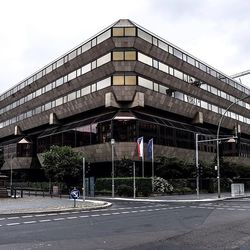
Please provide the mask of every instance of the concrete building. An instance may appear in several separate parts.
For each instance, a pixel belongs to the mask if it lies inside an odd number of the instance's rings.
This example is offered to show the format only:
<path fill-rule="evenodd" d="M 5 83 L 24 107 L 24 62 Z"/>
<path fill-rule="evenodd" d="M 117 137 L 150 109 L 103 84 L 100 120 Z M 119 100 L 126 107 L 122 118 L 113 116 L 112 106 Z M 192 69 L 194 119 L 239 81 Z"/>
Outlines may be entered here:
<path fill-rule="evenodd" d="M 250 120 L 250 100 L 237 101 L 241 98 L 250 94 L 250 90 L 221 72 L 203 62 L 186 52 L 143 28 L 129 20 L 120 20 L 103 31 L 44 67 L 7 91 L 0 96 L 0 141 L 5 161 L 1 171 L 18 170 L 23 173 L 29 173 L 35 176 L 39 171 L 39 167 L 42 159 L 41 154 L 52 145 L 68 145 L 85 153 L 87 162 L 94 166 L 98 166 L 98 173 L 103 174 L 111 165 L 111 138 L 115 138 L 115 160 L 125 157 L 138 161 L 136 146 L 136 141 L 138 137 L 144 136 L 145 147 L 149 139 L 153 138 L 155 157 L 163 155 L 172 157 L 176 156 L 188 161 L 194 161 L 195 153 L 195 134 L 200 133 L 200 139 L 214 138 L 220 116 L 232 102 L 238 102 L 226 113 L 221 130 L 221 135 L 232 135 L 237 133 L 239 137 L 237 143 L 223 144 L 223 154 L 231 160 L 250 164 L 250 132 L 249 128 Z M 215 143 L 200 143 L 199 150 L 202 158 L 211 159 L 215 158 L 216 148 Z M 145 156 L 145 163 L 149 161 Z"/>

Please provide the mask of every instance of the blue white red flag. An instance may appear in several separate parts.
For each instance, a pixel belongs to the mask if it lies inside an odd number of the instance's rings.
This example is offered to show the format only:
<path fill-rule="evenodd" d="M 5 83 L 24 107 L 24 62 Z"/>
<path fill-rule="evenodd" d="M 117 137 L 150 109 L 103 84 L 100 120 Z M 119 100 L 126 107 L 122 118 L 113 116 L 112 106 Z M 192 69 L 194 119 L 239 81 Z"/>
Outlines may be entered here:
<path fill-rule="evenodd" d="M 141 137 L 137 139 L 137 143 L 138 157 L 142 157 L 143 159 L 143 137 Z"/>
<path fill-rule="evenodd" d="M 147 146 L 147 154 L 149 159 L 153 159 L 153 138 L 149 140 Z"/>

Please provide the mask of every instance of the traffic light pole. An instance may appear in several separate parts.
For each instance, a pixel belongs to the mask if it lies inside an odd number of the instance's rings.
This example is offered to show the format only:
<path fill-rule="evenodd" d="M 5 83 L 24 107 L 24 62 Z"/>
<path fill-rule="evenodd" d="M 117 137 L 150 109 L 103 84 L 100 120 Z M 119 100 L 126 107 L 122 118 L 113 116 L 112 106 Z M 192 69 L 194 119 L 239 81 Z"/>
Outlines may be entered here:
<path fill-rule="evenodd" d="M 198 151 L 198 145 L 199 141 L 198 138 L 199 134 L 197 132 L 195 135 L 195 141 L 196 155 L 195 160 L 196 158 L 196 186 L 197 198 L 199 198 L 199 166 Z"/>
<path fill-rule="evenodd" d="M 134 193 L 133 197 L 136 198 L 136 188 L 135 175 L 135 162 L 133 162 L 133 191 Z"/>

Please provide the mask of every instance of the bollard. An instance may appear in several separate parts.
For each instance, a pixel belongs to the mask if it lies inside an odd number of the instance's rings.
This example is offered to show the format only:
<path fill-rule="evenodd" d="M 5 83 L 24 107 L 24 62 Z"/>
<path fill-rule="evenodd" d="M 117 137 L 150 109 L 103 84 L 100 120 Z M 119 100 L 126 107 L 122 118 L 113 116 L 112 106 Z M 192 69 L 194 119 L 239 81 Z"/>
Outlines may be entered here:
<path fill-rule="evenodd" d="M 23 189 L 21 189 L 21 198 L 23 198 Z"/>
<path fill-rule="evenodd" d="M 16 200 L 16 191 L 18 190 L 14 189 L 14 197 Z"/>

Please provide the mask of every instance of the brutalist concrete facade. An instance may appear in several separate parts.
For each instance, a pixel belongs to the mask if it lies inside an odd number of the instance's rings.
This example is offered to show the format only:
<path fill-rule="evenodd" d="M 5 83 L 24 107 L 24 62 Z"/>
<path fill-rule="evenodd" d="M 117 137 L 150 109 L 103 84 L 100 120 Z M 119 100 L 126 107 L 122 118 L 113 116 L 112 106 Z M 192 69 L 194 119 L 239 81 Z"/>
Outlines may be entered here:
<path fill-rule="evenodd" d="M 5 160 L 2 170 L 15 169 L 37 169 L 42 162 L 42 153 L 52 145 L 69 145 L 82 152 L 86 155 L 86 160 L 92 164 L 99 163 L 110 164 L 111 158 L 110 138 L 116 139 L 115 151 L 115 159 L 126 157 L 139 161 L 136 150 L 136 138 L 143 136 L 146 144 L 150 138 L 154 138 L 155 150 L 155 156 L 177 156 L 187 161 L 193 161 L 195 153 L 195 134 L 199 133 L 202 138 L 214 138 L 219 119 L 231 103 L 235 103 L 225 115 L 220 134 L 231 135 L 236 133 L 239 138 L 238 142 L 229 149 L 225 146 L 225 152 L 235 160 L 249 164 L 250 148 L 249 116 L 250 103 L 248 99 L 239 100 L 250 94 L 250 90 L 235 81 L 229 77 L 161 38 L 155 36 L 129 20 L 120 20 L 95 36 L 46 66 L 5 93 L 0 96 L 0 141 Z M 214 143 L 205 143 L 198 146 L 201 153 L 201 158 L 212 159 L 217 151 Z M 26 139 L 24 144 L 21 139 Z"/>

